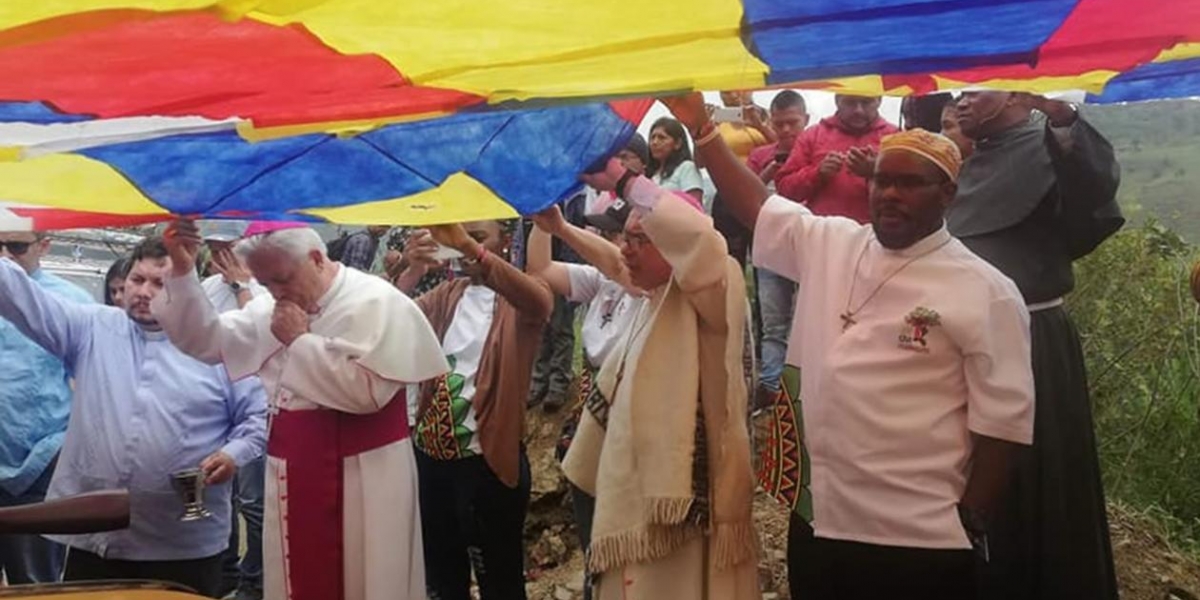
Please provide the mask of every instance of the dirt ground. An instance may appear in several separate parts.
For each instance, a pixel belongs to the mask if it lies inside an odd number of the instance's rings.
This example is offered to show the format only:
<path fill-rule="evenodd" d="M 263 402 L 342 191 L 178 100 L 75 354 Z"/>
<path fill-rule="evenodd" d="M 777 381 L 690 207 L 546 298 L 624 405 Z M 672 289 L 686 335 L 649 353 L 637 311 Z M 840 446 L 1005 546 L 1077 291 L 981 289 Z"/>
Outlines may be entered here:
<path fill-rule="evenodd" d="M 554 455 L 554 446 L 567 411 L 546 414 L 540 408 L 530 410 L 527 422 L 527 441 L 533 476 L 532 500 L 526 525 L 527 589 L 530 600 L 576 600 L 582 598 L 582 554 L 574 530 L 568 490 Z M 1158 525 L 1151 519 L 1121 507 L 1110 507 L 1110 522 L 1121 596 L 1125 600 L 1198 600 L 1200 596 L 1200 563 L 1172 548 L 1165 540 Z M 786 572 L 787 511 L 762 493 L 755 500 L 754 513 L 761 540 L 760 579 L 764 600 L 790 600 Z"/>

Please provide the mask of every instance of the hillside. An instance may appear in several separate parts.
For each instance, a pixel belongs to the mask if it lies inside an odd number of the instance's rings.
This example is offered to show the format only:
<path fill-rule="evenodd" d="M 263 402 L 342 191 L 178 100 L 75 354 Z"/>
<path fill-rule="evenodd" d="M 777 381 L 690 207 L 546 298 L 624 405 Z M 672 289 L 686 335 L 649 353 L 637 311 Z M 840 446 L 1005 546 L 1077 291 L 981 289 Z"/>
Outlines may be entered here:
<path fill-rule="evenodd" d="M 562 424 L 569 411 L 546 413 L 539 409 L 530 409 L 526 419 L 528 453 L 533 475 L 532 496 L 526 524 L 527 592 L 530 600 L 582 600 L 583 559 L 574 528 L 567 487 L 553 453 Z M 1109 516 L 1120 594 L 1123 600 L 1185 600 L 1200 592 L 1200 566 L 1192 555 L 1177 549 L 1169 543 L 1161 520 L 1156 519 L 1152 511 L 1141 511 L 1118 503 L 1110 505 Z M 760 584 L 763 600 L 787 600 L 791 598 L 787 585 L 786 556 L 788 514 L 779 504 L 760 493 L 755 498 L 754 517 L 762 548 L 760 555 Z M 757 425 L 763 427 L 765 414 Z"/>
<path fill-rule="evenodd" d="M 1200 244 L 1200 101 L 1180 100 L 1124 105 L 1085 107 L 1085 113 L 1094 125 L 1113 143 L 1122 167 L 1122 182 L 1118 197 L 1132 223 L 1140 223 L 1151 217 L 1173 229 L 1191 242 Z"/>

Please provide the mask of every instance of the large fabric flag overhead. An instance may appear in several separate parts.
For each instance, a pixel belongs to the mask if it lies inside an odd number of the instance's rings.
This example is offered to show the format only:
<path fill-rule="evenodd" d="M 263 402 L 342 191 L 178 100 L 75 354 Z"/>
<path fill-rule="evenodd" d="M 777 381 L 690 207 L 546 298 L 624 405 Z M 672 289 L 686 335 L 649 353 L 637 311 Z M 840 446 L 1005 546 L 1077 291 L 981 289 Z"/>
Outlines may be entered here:
<path fill-rule="evenodd" d="M 899 95 L 982 85 L 1024 91 L 1087 90 L 1093 103 L 1200 96 L 1200 3 L 1171 0 L 612 0 L 471 0 L 43 0 L 0 3 L 0 199 L 41 228 L 144 222 L 181 214 L 236 218 L 283 218 L 355 223 L 418 224 L 528 214 L 578 191 L 578 174 L 619 148 L 645 115 L 653 95 L 695 90 L 785 87 Z"/>

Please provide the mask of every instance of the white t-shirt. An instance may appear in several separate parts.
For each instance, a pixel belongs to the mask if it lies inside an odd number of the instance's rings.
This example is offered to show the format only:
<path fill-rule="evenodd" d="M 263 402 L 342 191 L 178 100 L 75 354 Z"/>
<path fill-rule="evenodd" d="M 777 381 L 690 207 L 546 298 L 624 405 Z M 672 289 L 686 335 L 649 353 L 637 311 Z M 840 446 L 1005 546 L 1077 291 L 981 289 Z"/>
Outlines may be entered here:
<path fill-rule="evenodd" d="M 465 290 L 443 339 L 442 348 L 451 367 L 450 378 L 461 377 L 461 389 L 452 380 L 449 386 L 453 403 L 467 403 L 466 407 L 454 406 L 455 429 L 464 428 L 471 432 L 471 437 L 465 449 L 476 454 L 483 454 L 477 433 L 476 410 L 473 403 L 476 376 L 495 310 L 496 294 L 492 289 L 481 285 L 471 285 Z M 462 407 L 467 410 L 461 414 Z"/>
<path fill-rule="evenodd" d="M 668 190 L 687 192 L 694 190 L 703 190 L 704 182 L 697 167 L 693 161 L 685 160 L 675 168 L 669 177 L 662 177 L 661 171 L 653 176 L 652 180 L 661 187 Z"/>
<path fill-rule="evenodd" d="M 222 275 L 214 275 L 204 279 L 201 283 L 202 289 L 218 313 L 223 313 L 239 309 L 236 296 L 232 289 L 223 279 Z M 258 284 L 255 280 L 251 279 L 247 286 L 252 298 L 268 292 L 265 288 Z"/>
<path fill-rule="evenodd" d="M 585 355 L 591 365 L 598 368 L 617 345 L 622 334 L 627 331 L 638 308 L 646 299 L 630 296 L 621 285 L 607 278 L 597 269 L 589 265 L 565 264 L 568 270 L 571 290 L 568 300 L 579 303 L 590 303 L 581 325 L 581 337 Z"/>
<path fill-rule="evenodd" d="M 810 457 L 814 528 L 819 537 L 895 546 L 931 548 L 970 548 L 956 508 L 965 490 L 972 447 L 970 432 L 1023 444 L 1032 442 L 1034 402 L 1028 313 L 1018 289 L 1009 279 L 950 236 L 944 228 L 904 250 L 887 250 L 878 243 L 871 228 L 841 217 L 815 217 L 803 206 L 775 195 L 763 206 L 753 239 L 754 263 L 800 283 L 786 362 L 802 370 L 801 401 L 805 445 Z M 843 331 L 843 320 L 852 285 L 855 324 Z M 892 273 L 871 301 L 870 294 Z"/>

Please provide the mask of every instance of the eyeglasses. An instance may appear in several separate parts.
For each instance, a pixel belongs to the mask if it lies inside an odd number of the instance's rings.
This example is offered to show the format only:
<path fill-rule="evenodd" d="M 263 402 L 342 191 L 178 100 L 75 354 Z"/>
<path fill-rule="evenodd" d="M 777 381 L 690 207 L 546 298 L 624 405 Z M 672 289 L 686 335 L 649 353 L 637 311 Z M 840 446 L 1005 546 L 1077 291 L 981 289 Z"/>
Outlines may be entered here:
<path fill-rule="evenodd" d="M 33 244 L 32 242 L 7 241 L 0 241 L 0 251 L 7 250 L 12 256 L 20 256 L 25 254 Z"/>
<path fill-rule="evenodd" d="M 652 244 L 652 242 L 646 234 L 642 233 L 635 233 L 623 232 L 623 240 L 626 245 L 636 249 L 646 245 Z"/>
<path fill-rule="evenodd" d="M 597 230 L 598 234 L 605 239 L 610 242 L 617 245 L 623 244 L 624 235 L 622 231 L 611 231 Z"/>
<path fill-rule="evenodd" d="M 909 174 L 892 175 L 876 173 L 871 179 L 872 185 L 879 189 L 885 189 L 889 187 L 895 187 L 898 191 L 905 192 L 913 191 L 920 188 L 930 186 L 940 185 L 942 182 L 929 180 L 919 175 Z"/>

